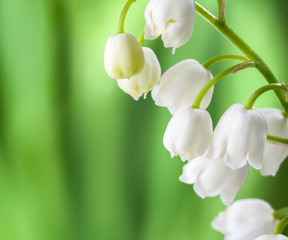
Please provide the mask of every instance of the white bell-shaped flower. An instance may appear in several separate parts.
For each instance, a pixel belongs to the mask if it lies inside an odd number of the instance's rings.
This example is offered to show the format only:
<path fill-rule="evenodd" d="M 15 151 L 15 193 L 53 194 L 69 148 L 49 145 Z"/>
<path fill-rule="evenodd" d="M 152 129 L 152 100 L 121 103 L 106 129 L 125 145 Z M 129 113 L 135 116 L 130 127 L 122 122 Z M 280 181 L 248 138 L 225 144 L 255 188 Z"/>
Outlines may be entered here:
<path fill-rule="evenodd" d="M 172 114 L 178 109 L 184 106 L 192 106 L 193 103 L 196 97 L 201 90 L 213 77 L 211 73 L 203 67 L 200 63 L 195 60 L 187 59 L 176 64 L 168 69 L 162 76 L 159 83 L 152 91 L 152 97 L 154 100 L 156 105 L 160 106 L 167 107 Z M 210 103 L 212 96 L 213 90 L 213 86 L 206 94 L 203 99 L 200 105 L 201 109 L 206 109 Z"/>
<path fill-rule="evenodd" d="M 275 143 L 266 140 L 266 144 L 264 154 L 263 167 L 261 170 L 262 175 L 266 176 L 268 175 L 272 175 L 274 176 L 277 172 L 282 162 L 284 161 L 288 154 L 288 146 Z M 268 124 L 268 134 L 284 138 L 288 138 L 288 118 L 283 115 L 279 109 L 268 108 L 266 109 L 261 109 L 265 116 Z"/>
<path fill-rule="evenodd" d="M 117 34 L 109 37 L 106 43 L 104 55 L 104 67 L 106 72 L 111 78 L 116 79 L 120 79 L 129 78 L 134 75 L 138 73 L 143 69 L 144 65 L 144 54 L 142 49 L 138 41 L 132 34 L 128 33 L 120 33 L 122 34 Z"/>
<path fill-rule="evenodd" d="M 211 197 L 219 195 L 224 204 L 231 205 L 236 195 L 246 180 L 248 176 L 249 170 L 249 166 L 248 164 L 240 169 L 234 170 L 226 166 L 222 159 L 209 159 L 204 155 L 189 161 L 183 168 L 183 172 L 179 179 L 181 181 L 188 184 L 194 184 L 194 190 L 199 196 L 203 198 L 207 197 Z"/>
<path fill-rule="evenodd" d="M 225 211 L 220 213 L 212 222 L 212 227 L 225 235 L 225 240 L 253 240 L 258 237 L 264 235 L 273 234 L 275 228 L 278 222 L 273 216 L 274 211 L 272 207 L 266 202 L 262 200 L 258 199 L 247 199 L 241 200 L 235 202 L 230 206 Z"/>
<path fill-rule="evenodd" d="M 166 129 L 163 140 L 164 145 L 166 149 L 170 151 L 172 157 L 179 155 L 183 161 L 192 159 L 196 157 L 200 156 L 206 152 L 208 148 L 212 138 L 212 134 L 213 130 L 212 121 L 210 115 L 206 110 L 198 109 L 194 109 L 190 107 L 183 107 L 176 112 L 172 117 Z"/>
<path fill-rule="evenodd" d="M 257 238 L 254 240 L 288 240 L 288 237 L 281 234 L 276 234 L 278 235 L 264 235 Z"/>
<path fill-rule="evenodd" d="M 152 49 L 145 47 L 143 47 L 145 62 L 143 69 L 137 74 L 128 79 L 121 79 L 117 80 L 118 85 L 122 90 L 130 95 L 136 100 L 138 100 L 141 95 L 144 94 L 144 98 L 146 98 L 146 94 L 152 89 L 153 89 L 158 82 L 159 82 L 161 74 L 161 68 L 158 60 L 155 54 L 152 50 Z"/>
<path fill-rule="evenodd" d="M 247 110 L 242 104 L 234 104 L 226 111 L 219 121 L 214 131 L 212 147 L 208 150 L 207 157 L 210 158 L 218 158 L 222 156 L 226 165 L 232 169 L 235 170 L 244 166 L 248 163 L 256 169 L 261 169 L 263 164 L 263 157 L 267 134 L 267 123 L 263 113 L 259 110 L 255 108 Z"/>
<path fill-rule="evenodd" d="M 165 47 L 173 47 L 173 54 L 175 53 L 175 49 L 185 44 L 189 39 L 192 33 L 194 23 L 195 9 L 195 0 L 150 0 L 147 5 L 145 9 L 145 14 L 144 14 L 146 22 L 145 27 L 145 39 L 153 40 L 162 34 L 162 38 Z"/>

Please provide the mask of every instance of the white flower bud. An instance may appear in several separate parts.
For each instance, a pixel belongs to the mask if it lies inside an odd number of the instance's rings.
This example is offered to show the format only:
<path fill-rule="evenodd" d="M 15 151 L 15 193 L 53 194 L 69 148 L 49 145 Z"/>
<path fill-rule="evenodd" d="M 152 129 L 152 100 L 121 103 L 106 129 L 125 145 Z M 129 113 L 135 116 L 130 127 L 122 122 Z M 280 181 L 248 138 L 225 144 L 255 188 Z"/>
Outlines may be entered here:
<path fill-rule="evenodd" d="M 257 238 L 254 240 L 288 240 L 288 237 L 281 234 L 276 234 L 278 235 L 264 235 Z"/>
<path fill-rule="evenodd" d="M 198 94 L 202 89 L 213 77 L 211 73 L 203 67 L 200 63 L 195 60 L 187 59 L 176 64 L 169 68 L 162 76 L 159 84 L 154 88 L 152 92 L 152 96 L 154 100 L 156 105 L 160 106 L 167 107 L 172 114 L 178 109 L 184 106 L 191 107 L 195 99 Z M 210 103 L 212 96 L 213 90 L 213 86 L 206 94 L 201 102 L 200 107 L 203 109 L 207 108 Z"/>
<path fill-rule="evenodd" d="M 249 170 L 249 164 L 237 170 L 233 170 L 225 165 L 223 159 L 209 159 L 204 155 L 190 161 L 183 168 L 183 172 L 179 179 L 181 181 L 188 184 L 194 184 L 194 189 L 197 194 L 202 198 L 215 196 L 220 195 L 222 202 L 227 205 L 230 205 L 233 201 L 236 195 L 246 180 L 248 176 Z"/>
<path fill-rule="evenodd" d="M 255 108 L 246 110 L 242 104 L 234 104 L 226 111 L 219 121 L 214 131 L 212 147 L 208 150 L 207 157 L 210 158 L 218 158 L 222 157 L 226 165 L 232 169 L 235 170 L 244 166 L 248 163 L 256 169 L 261 169 L 263 165 L 263 158 L 267 135 L 267 123 L 265 117 L 261 111 Z"/>
<path fill-rule="evenodd" d="M 225 211 L 220 213 L 212 222 L 212 227 L 225 235 L 225 239 L 230 240 L 253 240 L 259 236 L 269 234 L 273 234 L 275 228 L 278 222 L 273 215 L 274 211 L 272 207 L 266 202 L 262 200 L 258 199 L 246 199 L 244 200 L 240 200 L 235 202 L 230 206 Z"/>
<path fill-rule="evenodd" d="M 167 150 L 171 152 L 171 158 L 179 154 L 182 160 L 182 161 L 189 160 L 194 158 L 200 156 L 206 152 L 208 148 L 212 138 L 212 122 L 211 118 L 209 114 L 206 110 L 198 109 L 194 109 L 190 107 L 183 107 L 176 112 L 172 117 L 166 129 L 163 140 L 164 145 Z"/>
<path fill-rule="evenodd" d="M 288 146 L 282 145 L 268 141 L 266 143 L 264 154 L 263 167 L 261 170 L 262 175 L 266 176 L 268 175 L 272 175 L 274 176 L 277 172 L 282 162 L 284 161 L 288 154 Z M 279 137 L 288 138 L 288 118 L 284 117 L 282 113 L 279 109 L 268 108 L 266 109 L 260 109 L 264 114 L 268 124 L 268 134 L 274 135 Z"/>
<path fill-rule="evenodd" d="M 147 5 L 145 11 L 145 18 L 146 22 L 145 27 L 145 39 L 153 40 L 162 34 L 162 38 L 165 47 L 173 47 L 173 54 L 175 53 L 175 49 L 185 44 L 189 39 L 192 33 L 194 23 L 195 9 L 195 0 L 150 0 Z"/>
<path fill-rule="evenodd" d="M 161 68 L 158 60 L 154 52 L 149 48 L 143 47 L 145 62 L 143 69 L 137 74 L 128 79 L 123 79 L 117 80 L 118 85 L 122 90 L 130 95 L 136 100 L 138 100 L 141 95 L 144 94 L 144 98 L 146 98 L 146 94 L 159 82 L 161 74 Z"/>
<path fill-rule="evenodd" d="M 144 56 L 143 51 L 139 43 L 135 37 L 131 34 L 127 33 L 120 33 L 122 34 L 117 34 L 109 37 L 106 44 L 104 55 L 104 65 L 106 73 L 113 79 L 120 79 L 129 78 L 134 75 L 140 72 L 144 66 Z"/>

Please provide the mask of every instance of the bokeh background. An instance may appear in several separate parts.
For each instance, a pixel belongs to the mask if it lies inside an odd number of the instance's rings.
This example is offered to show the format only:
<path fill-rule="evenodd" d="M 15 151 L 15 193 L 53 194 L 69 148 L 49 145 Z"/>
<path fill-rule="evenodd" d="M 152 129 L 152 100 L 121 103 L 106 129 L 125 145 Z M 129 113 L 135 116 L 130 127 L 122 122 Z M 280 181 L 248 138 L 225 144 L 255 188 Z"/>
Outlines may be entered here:
<path fill-rule="evenodd" d="M 137 102 L 120 90 L 115 82 L 106 75 L 103 68 L 103 54 L 106 38 L 116 33 L 118 19 L 125 0 L 0 0 L 0 239 L 7 240 L 180 240 L 221 240 L 224 236 L 210 228 L 211 220 L 225 207 L 218 197 L 201 200 L 194 192 L 192 186 L 181 183 L 178 179 L 182 171 L 183 164 L 179 158 L 172 159 L 162 144 L 163 133 L 171 116 L 167 109 L 156 106 L 150 96 Z M 271 68 L 280 81 L 287 81 L 288 46 L 287 42 L 288 2 L 284 0 L 267 1 L 259 0 L 227 1 L 227 18 L 229 25 L 255 49 Z M 160 39 L 153 41 L 145 41 L 144 45 L 153 48 L 161 64 L 162 72 L 179 61 L 190 58 L 203 62 L 215 55 L 225 53 L 239 53 L 209 25 L 196 15 L 193 36 L 186 45 L 178 49 L 175 55 L 171 55 L 171 49 L 165 49 Z M 222 80 L 216 87 L 212 102 L 209 108 L 215 124 L 226 109 L 233 103 L 244 102 L 254 89 L 266 83 L 256 70 L 248 69 Z M 261 198 L 269 202 L 277 209 L 288 205 L 288 165 L 287 160 L 281 167 L 276 177 L 262 177 L 259 172 L 251 169 L 249 177 L 236 198 Z M 125 30 L 138 36 L 142 33 L 144 23 L 143 11 L 148 0 L 138 0 L 131 8 L 127 16 Z M 257 107 L 280 107 L 278 101 L 271 92 L 255 102 Z M 217 0 L 198 1 L 216 15 L 217 11 Z M 213 66 L 211 71 L 215 74 L 237 62 L 230 61 Z"/>

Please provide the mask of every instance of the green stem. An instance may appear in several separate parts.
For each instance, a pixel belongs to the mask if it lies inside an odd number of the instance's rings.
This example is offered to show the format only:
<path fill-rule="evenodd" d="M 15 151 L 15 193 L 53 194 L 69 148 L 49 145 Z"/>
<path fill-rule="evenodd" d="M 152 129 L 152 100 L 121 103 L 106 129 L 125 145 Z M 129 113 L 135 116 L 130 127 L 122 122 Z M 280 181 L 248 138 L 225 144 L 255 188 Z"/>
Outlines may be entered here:
<path fill-rule="evenodd" d="M 288 207 L 284 207 L 286 208 L 282 208 L 274 212 L 273 215 L 275 219 L 279 219 L 287 215 L 288 215 Z M 268 140 L 268 137 L 267 138 Z"/>
<path fill-rule="evenodd" d="M 284 111 L 283 110 L 282 115 L 286 118 L 288 118 L 288 113 Z"/>
<path fill-rule="evenodd" d="M 273 142 L 282 143 L 280 144 L 288 145 L 288 139 L 279 137 L 278 136 L 268 135 L 267 138 L 267 140 L 269 140 Z M 288 212 L 287 213 L 288 215 Z"/>
<path fill-rule="evenodd" d="M 281 234 L 283 231 L 285 227 L 288 223 L 288 216 L 287 216 L 283 218 L 278 224 L 275 229 L 274 234 L 274 235 Z"/>
<path fill-rule="evenodd" d="M 221 55 L 220 55 L 210 58 L 212 59 L 208 59 L 204 64 L 202 64 L 204 68 L 208 69 L 213 65 L 218 62 L 222 61 L 223 60 L 231 59 L 236 60 L 247 61 L 249 60 L 245 57 L 237 55 L 225 54 Z"/>
<path fill-rule="evenodd" d="M 268 83 L 278 83 L 277 79 L 269 68 L 256 52 L 253 51 L 251 47 L 238 36 L 225 22 L 221 21 L 220 21 L 208 11 L 198 3 L 196 1 L 196 12 L 210 24 L 237 48 L 249 59 L 251 60 L 255 60 L 257 69 L 265 78 Z M 285 100 L 285 95 L 280 91 L 275 90 L 275 92 L 282 105 L 286 112 L 288 112 L 288 105 Z"/>
<path fill-rule="evenodd" d="M 200 104 L 205 95 L 209 90 L 212 86 L 213 86 L 221 79 L 227 75 L 231 73 L 241 64 L 237 64 L 232 67 L 229 68 L 220 73 L 210 80 L 202 89 L 198 94 L 194 101 L 192 108 L 199 108 L 200 106 Z"/>
<path fill-rule="evenodd" d="M 144 40 L 145 31 L 143 31 L 139 39 L 139 43 L 142 48 Z"/>
<path fill-rule="evenodd" d="M 218 4 L 219 12 L 218 17 L 219 21 L 225 22 L 226 18 L 226 17 L 225 1 L 223 0 L 217 0 Z"/>
<path fill-rule="evenodd" d="M 247 109 L 252 109 L 253 105 L 258 97 L 267 91 L 276 89 L 280 89 L 286 91 L 287 93 L 287 89 L 285 85 L 278 83 L 272 83 L 274 84 L 269 84 L 261 87 L 254 92 L 252 94 L 248 99 L 244 106 Z"/>
<path fill-rule="evenodd" d="M 136 1 L 137 0 L 128 0 L 125 5 L 122 11 L 119 19 L 118 28 L 117 34 L 124 33 L 124 23 L 126 15 L 132 3 Z"/>

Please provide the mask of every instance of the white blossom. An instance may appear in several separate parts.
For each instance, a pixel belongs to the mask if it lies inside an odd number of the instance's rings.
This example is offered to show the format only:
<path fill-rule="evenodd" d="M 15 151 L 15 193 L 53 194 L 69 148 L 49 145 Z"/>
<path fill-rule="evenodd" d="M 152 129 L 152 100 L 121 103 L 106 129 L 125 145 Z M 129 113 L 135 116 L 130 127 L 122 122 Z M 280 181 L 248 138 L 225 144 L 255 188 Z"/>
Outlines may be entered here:
<path fill-rule="evenodd" d="M 183 172 L 179 179 L 181 181 L 188 184 L 194 184 L 194 189 L 197 194 L 202 198 L 215 196 L 219 194 L 224 204 L 229 205 L 232 203 L 236 195 L 246 180 L 248 176 L 249 170 L 249 166 L 248 164 L 240 169 L 234 170 L 226 166 L 222 159 L 209 159 L 204 155 L 189 161 L 183 168 Z"/>
<path fill-rule="evenodd" d="M 159 82 L 161 74 L 161 68 L 158 60 L 155 54 L 152 49 L 145 47 L 143 47 L 145 62 L 143 69 L 137 74 L 128 79 L 123 79 L 117 80 L 118 86 L 125 92 L 129 94 L 136 100 L 138 100 L 141 95 L 144 94 L 144 98 L 146 98 L 147 93 Z"/>
<path fill-rule="evenodd" d="M 214 131 L 212 145 L 207 154 L 207 158 L 218 158 L 222 156 L 224 161 L 227 166 L 234 170 L 243 167 L 248 163 L 256 169 L 261 169 L 263 164 L 263 157 L 267 134 L 267 122 L 262 112 L 255 108 L 246 110 L 242 104 L 234 104 L 226 111 L 219 121 Z"/>
<path fill-rule="evenodd" d="M 258 199 L 246 199 L 244 200 L 240 200 L 235 202 L 230 206 L 225 211 L 220 213 L 212 222 L 212 227 L 225 235 L 225 240 L 253 240 L 258 237 L 262 235 L 273 234 L 275 228 L 277 224 L 277 220 L 273 216 L 274 211 L 272 207 L 266 202 L 262 200 Z"/>
<path fill-rule="evenodd" d="M 175 53 L 175 49 L 185 44 L 189 39 L 192 33 L 194 23 L 195 9 L 195 0 L 150 0 L 146 6 L 144 14 L 146 22 L 145 27 L 145 39 L 153 40 L 162 34 L 162 39 L 165 47 L 173 47 L 173 54 Z"/>
<path fill-rule="evenodd" d="M 163 140 L 164 145 L 166 149 L 170 151 L 172 157 L 179 155 L 183 161 L 192 159 L 196 157 L 200 156 L 206 152 L 208 148 L 212 138 L 212 133 L 213 129 L 212 122 L 210 115 L 206 110 L 198 109 L 194 109 L 190 107 L 183 107 L 176 112 L 172 117 L 166 129 Z"/>
<path fill-rule="evenodd" d="M 203 67 L 200 63 L 195 60 L 188 59 L 180 62 L 174 65 L 167 70 L 162 76 L 159 83 L 152 91 L 152 96 L 154 100 L 156 105 L 166 107 L 169 109 L 172 114 L 178 109 L 184 106 L 192 106 L 193 103 L 196 97 L 201 90 L 213 77 L 211 73 Z M 213 90 L 213 86 L 207 93 L 204 97 L 200 105 L 201 109 L 206 109 L 211 101 Z"/>
<path fill-rule="evenodd" d="M 276 234 L 278 235 L 264 235 L 257 238 L 254 240 L 288 240 L 288 237 L 281 234 Z"/>
<path fill-rule="evenodd" d="M 142 49 L 139 43 L 135 37 L 131 34 L 127 33 L 120 33 L 122 34 L 117 34 L 109 37 L 106 43 L 104 55 L 104 65 L 106 73 L 113 79 L 120 79 L 129 78 L 134 75 L 140 72 L 144 66 L 144 54 Z"/>
<path fill-rule="evenodd" d="M 288 154 L 288 146 L 278 144 L 274 142 L 266 141 L 266 144 L 264 154 L 263 167 L 261 170 L 262 175 L 266 176 L 268 175 L 272 175 L 274 176 L 277 172 L 282 162 L 284 161 Z M 265 116 L 268 124 L 268 134 L 284 138 L 288 138 L 288 118 L 283 115 L 279 109 L 268 108 L 266 109 L 261 109 Z"/>

